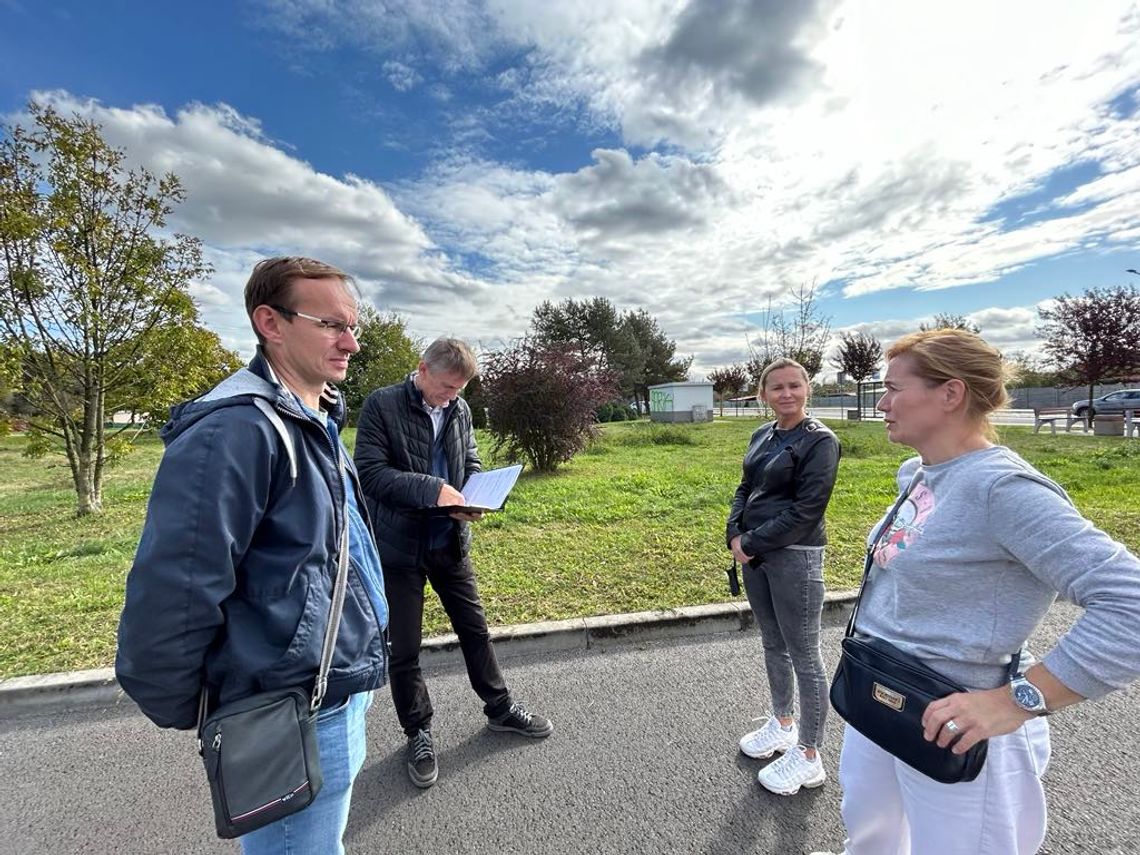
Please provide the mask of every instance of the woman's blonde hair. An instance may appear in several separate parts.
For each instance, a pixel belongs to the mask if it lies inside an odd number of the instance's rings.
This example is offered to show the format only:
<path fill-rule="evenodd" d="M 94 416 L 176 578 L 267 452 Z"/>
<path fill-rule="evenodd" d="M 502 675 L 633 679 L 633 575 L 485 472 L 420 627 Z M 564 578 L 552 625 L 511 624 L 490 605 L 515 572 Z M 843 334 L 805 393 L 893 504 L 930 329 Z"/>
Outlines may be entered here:
<path fill-rule="evenodd" d="M 810 378 L 805 368 L 798 362 L 790 358 L 778 358 L 767 365 L 762 371 L 759 380 L 759 385 L 758 394 L 764 390 L 767 378 L 774 371 L 778 369 L 790 367 L 798 369 L 803 378 L 810 392 Z"/>
<path fill-rule="evenodd" d="M 1013 372 L 999 350 L 974 333 L 959 329 L 946 328 L 912 333 L 899 339 L 887 349 L 887 360 L 906 354 L 913 361 L 915 373 L 930 384 L 935 385 L 954 379 L 960 380 L 966 388 L 966 415 L 982 427 L 984 435 L 992 441 L 997 441 L 997 433 L 988 417 L 994 411 L 1008 406 L 1010 400 L 1005 384 L 1013 377 Z"/>

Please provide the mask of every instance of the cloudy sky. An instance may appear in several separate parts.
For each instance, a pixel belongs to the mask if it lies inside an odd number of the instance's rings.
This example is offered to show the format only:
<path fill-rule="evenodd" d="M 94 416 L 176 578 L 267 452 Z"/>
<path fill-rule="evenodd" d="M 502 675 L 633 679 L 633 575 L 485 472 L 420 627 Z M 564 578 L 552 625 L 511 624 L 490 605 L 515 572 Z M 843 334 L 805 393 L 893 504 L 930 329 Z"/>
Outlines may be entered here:
<path fill-rule="evenodd" d="M 179 174 L 189 194 L 171 225 L 201 238 L 216 273 L 193 287 L 206 323 L 246 355 L 252 347 L 240 294 L 252 263 L 270 253 L 308 254 L 356 273 L 368 301 L 403 314 L 417 335 L 453 334 L 491 348 L 523 332 L 540 301 L 606 296 L 621 308 L 645 307 L 694 361 L 693 376 L 745 356 L 762 310 L 798 284 L 816 282 L 835 330 L 864 328 L 889 341 L 939 311 L 966 314 L 1003 349 L 1032 349 L 1037 304 L 1063 292 L 1139 281 L 1123 271 L 1140 265 L 1140 8 L 1139 3 L 714 0 L 486 0 L 257 0 L 174 4 L 0 0 L 0 112 L 15 122 L 30 99 L 93 116 L 134 161 Z"/>

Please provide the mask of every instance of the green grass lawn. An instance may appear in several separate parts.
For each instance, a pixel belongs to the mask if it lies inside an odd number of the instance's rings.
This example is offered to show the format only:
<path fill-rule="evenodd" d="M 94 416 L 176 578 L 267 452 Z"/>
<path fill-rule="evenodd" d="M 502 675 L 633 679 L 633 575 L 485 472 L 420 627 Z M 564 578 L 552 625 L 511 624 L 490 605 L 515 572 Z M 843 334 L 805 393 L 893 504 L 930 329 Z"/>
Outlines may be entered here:
<path fill-rule="evenodd" d="M 701 425 L 662 427 L 639 421 L 606 426 L 602 440 L 552 476 L 523 475 L 506 510 L 477 524 L 474 559 L 489 620 L 494 625 L 716 602 L 728 599 L 724 570 L 730 560 L 722 539 L 727 506 L 740 475 L 740 461 L 756 421 L 727 419 Z M 69 471 L 62 457 L 33 461 L 21 457 L 23 439 L 11 436 L 0 440 L 0 607 L 4 631 L 0 637 L 0 676 L 100 667 L 111 663 L 125 577 L 132 558 L 161 445 L 148 438 L 107 476 L 104 514 L 76 520 Z M 1140 442 L 1110 437 L 1032 435 L 1027 428 L 1002 428 L 1002 440 L 1064 486 L 1084 514 L 1136 552 L 1140 549 Z M 834 424 L 844 449 L 838 484 L 828 512 L 829 546 L 825 570 L 829 588 L 850 588 L 859 578 L 863 537 L 894 496 L 893 471 L 910 451 L 887 444 L 881 424 Z M 448 631 L 442 611 L 433 603 L 425 619 L 428 634 Z"/>

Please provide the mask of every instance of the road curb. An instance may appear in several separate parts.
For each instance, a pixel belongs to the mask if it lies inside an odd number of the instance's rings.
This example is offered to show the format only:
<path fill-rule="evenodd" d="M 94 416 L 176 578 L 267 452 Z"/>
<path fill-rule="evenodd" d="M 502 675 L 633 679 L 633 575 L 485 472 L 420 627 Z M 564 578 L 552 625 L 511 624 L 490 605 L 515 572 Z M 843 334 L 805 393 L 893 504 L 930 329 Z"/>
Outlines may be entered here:
<path fill-rule="evenodd" d="M 745 600 L 644 612 L 569 619 L 491 628 L 491 635 L 498 657 L 503 658 L 546 653 L 607 648 L 618 645 L 676 639 L 691 636 L 750 630 L 755 625 L 752 613 Z M 108 707 L 131 703 L 119 687 L 112 668 L 26 676 L 0 680 L 0 720 L 26 713 L 53 713 L 81 707 L 99 706 Z M 450 634 L 424 639 L 421 657 L 424 664 L 435 665 L 462 662 L 457 635 Z M 824 605 L 823 623 L 826 628 L 845 622 L 856 591 L 827 593 Z"/>

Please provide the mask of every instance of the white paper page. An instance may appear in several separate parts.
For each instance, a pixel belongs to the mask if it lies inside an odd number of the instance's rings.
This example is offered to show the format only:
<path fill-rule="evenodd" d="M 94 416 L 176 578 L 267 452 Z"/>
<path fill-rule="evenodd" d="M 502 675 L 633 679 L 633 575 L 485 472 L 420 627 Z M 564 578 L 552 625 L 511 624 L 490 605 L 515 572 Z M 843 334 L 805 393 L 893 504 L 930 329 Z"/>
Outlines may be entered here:
<path fill-rule="evenodd" d="M 498 509 L 502 507 L 522 470 L 522 464 L 473 474 L 465 484 L 462 491 L 467 505 L 479 508 Z"/>

